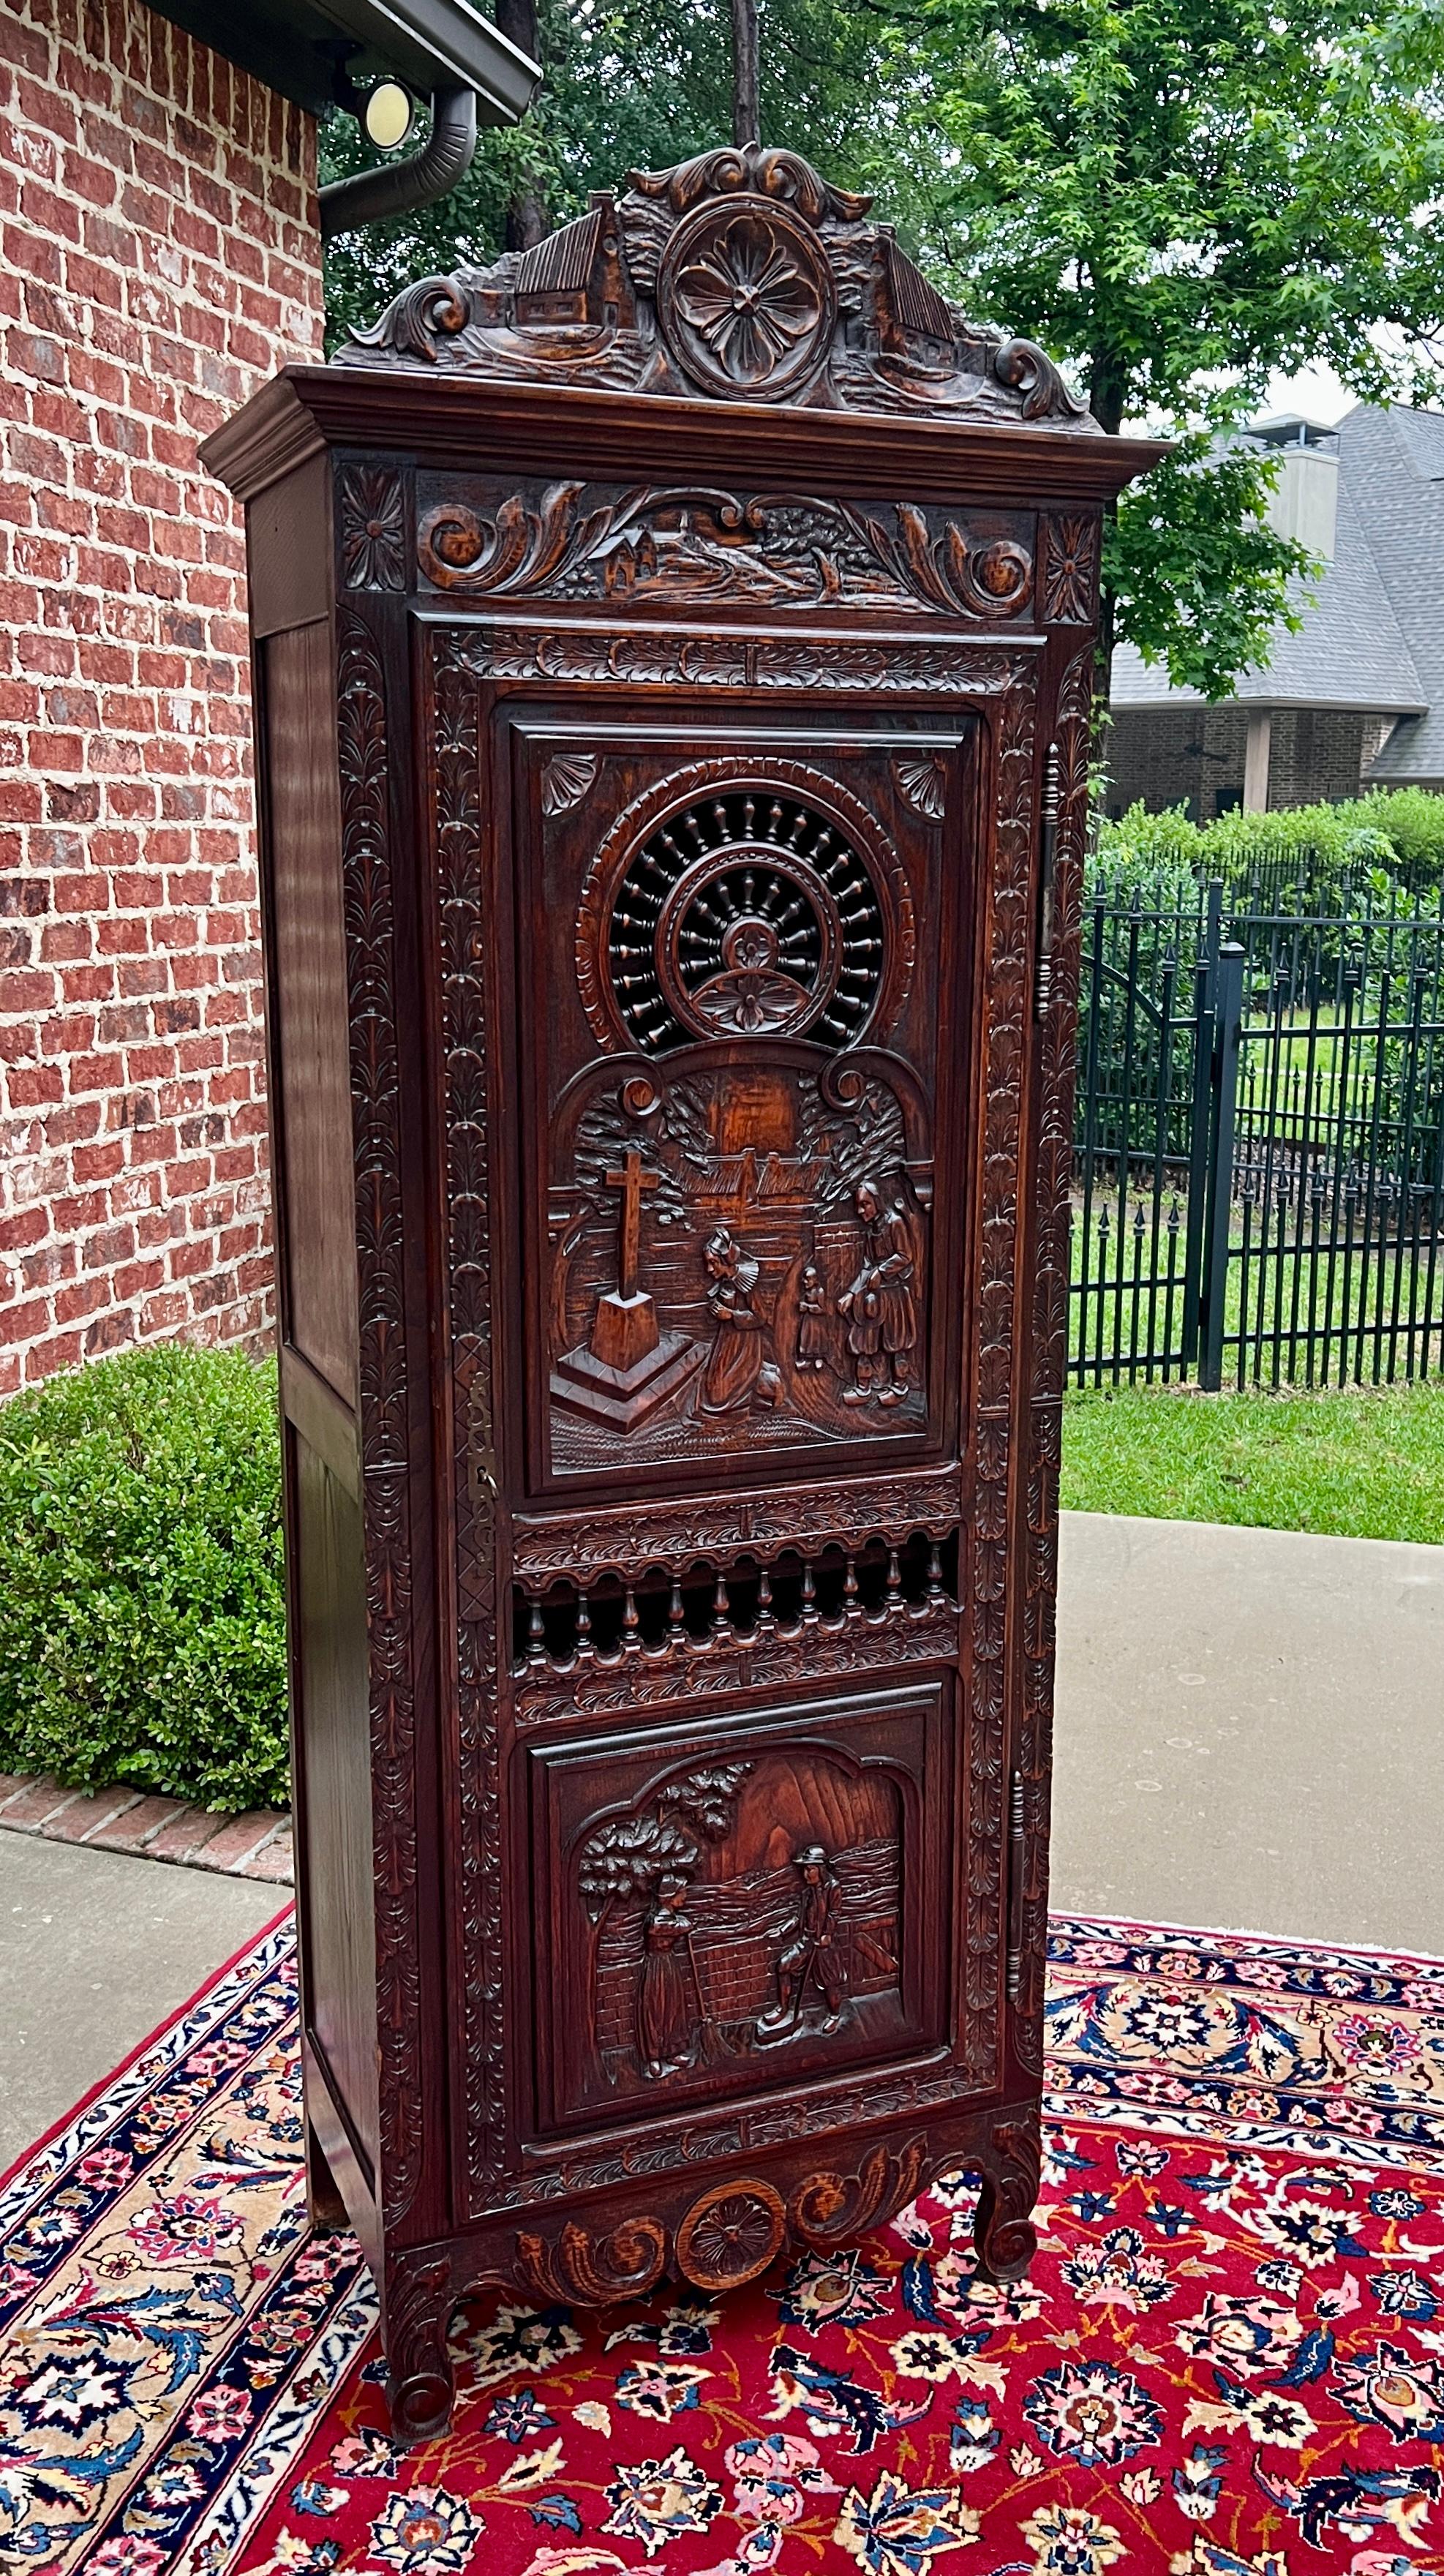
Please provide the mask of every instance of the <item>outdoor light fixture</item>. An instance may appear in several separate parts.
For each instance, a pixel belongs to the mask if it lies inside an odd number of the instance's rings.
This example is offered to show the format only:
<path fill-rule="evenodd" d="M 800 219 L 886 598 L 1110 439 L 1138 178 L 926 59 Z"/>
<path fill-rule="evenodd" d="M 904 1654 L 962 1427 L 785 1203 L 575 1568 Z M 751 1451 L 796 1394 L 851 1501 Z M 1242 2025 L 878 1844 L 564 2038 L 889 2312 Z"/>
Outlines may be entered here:
<path fill-rule="evenodd" d="M 380 149 L 390 151 L 398 150 L 408 139 L 414 119 L 414 103 L 406 88 L 394 80 L 382 80 L 370 91 L 366 99 L 363 115 L 364 128 L 369 140 Z"/>

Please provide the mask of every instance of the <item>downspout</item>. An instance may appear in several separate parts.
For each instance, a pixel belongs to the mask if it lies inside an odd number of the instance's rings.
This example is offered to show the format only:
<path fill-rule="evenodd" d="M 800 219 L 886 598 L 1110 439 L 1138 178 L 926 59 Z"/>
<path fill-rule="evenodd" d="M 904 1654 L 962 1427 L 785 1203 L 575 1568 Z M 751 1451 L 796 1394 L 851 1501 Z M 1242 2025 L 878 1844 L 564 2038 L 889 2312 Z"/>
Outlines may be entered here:
<path fill-rule="evenodd" d="M 353 228 L 416 210 L 450 193 L 471 166 L 476 150 L 478 127 L 476 91 L 465 87 L 436 88 L 431 99 L 432 131 L 422 150 L 410 159 L 368 169 L 324 185 L 320 192 L 320 227 L 323 241 Z"/>

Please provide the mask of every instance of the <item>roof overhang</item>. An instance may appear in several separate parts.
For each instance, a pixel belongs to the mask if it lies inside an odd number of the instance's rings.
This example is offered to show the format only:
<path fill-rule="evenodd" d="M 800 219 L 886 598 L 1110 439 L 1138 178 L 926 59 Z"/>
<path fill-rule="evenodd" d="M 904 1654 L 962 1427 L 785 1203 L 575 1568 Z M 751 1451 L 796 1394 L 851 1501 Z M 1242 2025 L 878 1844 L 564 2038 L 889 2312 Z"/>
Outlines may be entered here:
<path fill-rule="evenodd" d="M 1205 699 L 1201 692 L 1185 688 L 1133 694 L 1115 688 L 1110 701 L 1112 715 L 1136 717 L 1161 716 L 1203 709 L 1240 710 L 1250 715 L 1298 711 L 1402 717 L 1422 716 L 1428 712 L 1428 701 L 1421 697 L 1373 696 L 1362 690 L 1348 695 L 1302 694 L 1260 689 L 1213 701 Z"/>
<path fill-rule="evenodd" d="M 389 73 L 423 95 L 440 86 L 455 85 L 475 90 L 482 123 L 512 123 L 525 111 L 539 79 L 539 67 L 507 39 L 471 0 L 154 0 L 158 12 L 285 97 L 316 114 L 336 103 L 338 75 L 357 84 Z"/>

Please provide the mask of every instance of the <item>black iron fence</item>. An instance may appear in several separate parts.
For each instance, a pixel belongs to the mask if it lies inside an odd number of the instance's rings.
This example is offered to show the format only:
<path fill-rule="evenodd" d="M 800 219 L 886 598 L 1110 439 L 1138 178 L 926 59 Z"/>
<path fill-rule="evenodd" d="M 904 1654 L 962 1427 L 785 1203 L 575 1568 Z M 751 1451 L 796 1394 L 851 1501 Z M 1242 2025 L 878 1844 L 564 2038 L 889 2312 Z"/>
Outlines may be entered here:
<path fill-rule="evenodd" d="M 1203 1386 L 1387 1382 L 1436 1374 L 1444 1365 L 1444 929 L 1436 913 L 1358 910 L 1315 915 L 1236 908 L 1217 885 L 1154 907 L 1111 899 L 1106 880 L 1085 916 L 1073 1213 L 1070 1379 L 1085 1386 L 1194 1378 Z"/>

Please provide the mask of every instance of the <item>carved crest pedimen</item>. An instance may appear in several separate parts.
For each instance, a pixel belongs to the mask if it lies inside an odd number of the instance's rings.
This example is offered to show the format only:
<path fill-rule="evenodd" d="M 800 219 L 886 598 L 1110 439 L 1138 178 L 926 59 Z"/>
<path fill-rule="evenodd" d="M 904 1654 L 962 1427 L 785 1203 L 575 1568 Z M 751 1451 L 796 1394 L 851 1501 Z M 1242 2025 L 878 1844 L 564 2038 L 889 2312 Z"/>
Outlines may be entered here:
<path fill-rule="evenodd" d="M 289 369 L 208 444 L 208 460 L 247 500 L 259 724 L 309 2155 L 314 2206 L 355 2225 L 381 2288 L 397 2432 L 433 2433 L 450 2409 L 449 2315 L 469 2295 L 607 2301 L 673 2272 L 712 2292 L 753 2277 L 789 2243 L 830 2246 L 882 2221 L 944 2168 L 978 2174 L 977 2258 L 998 2279 L 1027 2267 L 1037 2175 L 1055 1531 L 1079 898 L 1101 511 L 1156 450 L 1103 437 L 1039 350 L 972 327 L 868 214 L 793 154 L 743 146 L 645 175 L 529 251 L 412 287 L 326 369 Z"/>

